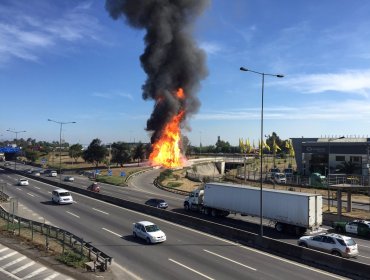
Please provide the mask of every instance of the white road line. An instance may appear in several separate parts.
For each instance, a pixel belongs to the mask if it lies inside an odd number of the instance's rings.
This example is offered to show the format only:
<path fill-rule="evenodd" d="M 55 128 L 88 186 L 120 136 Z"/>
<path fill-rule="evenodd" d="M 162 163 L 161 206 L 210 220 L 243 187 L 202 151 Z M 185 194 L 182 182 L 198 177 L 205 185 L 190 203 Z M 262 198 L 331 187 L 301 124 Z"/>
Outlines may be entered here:
<path fill-rule="evenodd" d="M 40 187 L 34 186 L 34 188 L 39 189 L 40 189 Z"/>
<path fill-rule="evenodd" d="M 214 278 L 212 278 L 204 274 L 189 267 L 176 261 L 172 259 L 168 259 L 168 260 L 185 268 L 199 275 L 204 277 L 205 278 L 212 280 L 214 280 Z"/>
<path fill-rule="evenodd" d="M 21 188 L 17 187 L 15 188 L 18 190 L 23 190 Z"/>
<path fill-rule="evenodd" d="M 30 262 L 20 267 L 19 268 L 12 271 L 10 272 L 13 274 L 15 274 L 35 264 L 35 262 L 33 261 Z"/>
<path fill-rule="evenodd" d="M 26 193 L 29 195 L 33 197 L 34 197 L 34 195 L 30 193 Z"/>
<path fill-rule="evenodd" d="M 22 280 L 22 278 L 20 278 L 15 275 L 14 275 L 11 273 L 5 270 L 0 268 L 0 272 L 1 272 L 5 274 L 11 278 L 18 280 Z"/>
<path fill-rule="evenodd" d="M 17 251 L 14 251 L 4 256 L 0 257 L 0 260 L 3 260 L 18 253 Z"/>
<path fill-rule="evenodd" d="M 19 258 L 6 264 L 0 267 L 3 269 L 4 269 L 17 263 L 27 258 L 25 257 L 27 256 L 23 256 Z"/>
<path fill-rule="evenodd" d="M 368 248 L 370 248 L 370 246 L 361 245 L 357 243 L 359 245 L 357 246 Z"/>
<path fill-rule="evenodd" d="M 81 217 L 71 212 L 67 211 L 65 212 L 77 218 L 79 218 Z"/>
<path fill-rule="evenodd" d="M 60 275 L 61 274 L 57 272 L 44 279 L 45 280 L 51 280 Z"/>
<path fill-rule="evenodd" d="M 94 210 L 104 214 L 109 215 L 109 213 L 103 211 L 95 208 L 91 208 Z"/>
<path fill-rule="evenodd" d="M 23 279 L 28 279 L 33 277 L 46 270 L 48 268 L 44 267 L 40 267 L 40 268 L 36 270 L 22 278 Z"/>
<path fill-rule="evenodd" d="M 119 237 L 123 236 L 119 234 L 105 228 L 101 228 L 104 230 L 115 235 Z"/>
<path fill-rule="evenodd" d="M 363 256 L 361 255 L 357 255 L 360 257 L 370 259 L 370 257 Z"/>
<path fill-rule="evenodd" d="M 5 247 L 5 248 L 0 249 L 0 253 L 5 251 L 9 249 L 10 248 Z"/>
<path fill-rule="evenodd" d="M 223 256 L 207 250 L 205 249 L 202 250 L 208 253 L 216 256 L 229 261 L 231 262 L 247 268 L 252 270 L 256 271 L 258 270 L 254 268 L 243 264 L 239 262 L 233 260 Z"/>

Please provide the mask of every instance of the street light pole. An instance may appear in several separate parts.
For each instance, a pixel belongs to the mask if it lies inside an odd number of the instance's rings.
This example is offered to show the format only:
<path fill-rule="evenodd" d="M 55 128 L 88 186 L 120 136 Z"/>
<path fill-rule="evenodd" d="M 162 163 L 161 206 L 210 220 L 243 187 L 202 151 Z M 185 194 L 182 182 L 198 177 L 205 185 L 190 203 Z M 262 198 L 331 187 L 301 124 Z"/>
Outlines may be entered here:
<path fill-rule="evenodd" d="M 260 155 L 260 235 L 262 238 L 263 234 L 263 177 L 262 173 L 263 165 L 263 147 L 262 143 L 263 139 L 263 125 L 264 97 L 264 82 L 265 76 L 271 76 L 281 78 L 285 77 L 283 76 L 285 75 L 277 74 L 269 74 L 261 72 L 259 72 L 249 69 L 240 66 L 240 70 L 250 72 L 261 75 L 262 77 L 262 83 L 261 104 L 261 121 L 260 142 L 261 140 L 260 147 L 261 148 Z"/>
<path fill-rule="evenodd" d="M 16 143 L 15 143 L 17 146 L 17 142 L 18 136 L 17 138 L 18 133 L 22 133 L 27 131 L 14 131 L 10 129 L 5 130 L 9 132 L 15 133 L 16 137 Z M 17 155 L 15 154 L 14 170 L 16 171 L 16 165 L 17 159 Z"/>
<path fill-rule="evenodd" d="M 47 119 L 49 120 L 47 121 L 54 122 L 60 125 L 59 146 L 59 177 L 59 185 L 61 185 L 61 176 L 62 178 L 61 171 L 61 154 L 62 146 L 61 142 L 62 136 L 62 128 L 64 124 L 66 124 L 77 123 L 73 121 L 71 122 L 66 122 L 56 121 L 51 119 Z"/>
<path fill-rule="evenodd" d="M 328 201 L 327 200 L 328 206 L 328 212 L 330 212 L 330 187 L 329 189 L 330 183 L 330 142 L 341 139 L 345 138 L 343 135 L 342 137 L 336 138 L 328 138 L 328 170 L 327 185 Z"/>

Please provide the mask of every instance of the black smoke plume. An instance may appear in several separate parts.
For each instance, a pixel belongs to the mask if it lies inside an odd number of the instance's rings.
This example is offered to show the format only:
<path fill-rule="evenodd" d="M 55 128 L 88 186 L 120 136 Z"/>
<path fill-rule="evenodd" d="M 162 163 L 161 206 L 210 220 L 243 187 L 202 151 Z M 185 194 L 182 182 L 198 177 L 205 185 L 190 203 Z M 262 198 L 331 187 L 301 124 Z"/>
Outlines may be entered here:
<path fill-rule="evenodd" d="M 197 112 L 200 104 L 197 94 L 200 87 L 200 81 L 206 77 L 208 73 L 205 63 L 205 53 L 197 45 L 191 34 L 193 24 L 196 18 L 208 5 L 209 0 L 106 0 L 106 7 L 112 18 L 117 19 L 121 17 L 125 18 L 128 24 L 133 27 L 146 30 L 146 34 L 144 39 L 146 47 L 144 53 L 140 56 L 141 64 L 147 75 L 147 80 L 142 87 L 144 100 L 150 99 L 155 100 L 154 110 L 147 122 L 146 130 L 153 132 L 150 142 L 155 143 L 160 136 L 165 124 L 181 111 L 185 111 L 183 122 L 191 115 Z M 179 99 L 175 93 L 180 88 L 184 89 L 185 99 Z"/>

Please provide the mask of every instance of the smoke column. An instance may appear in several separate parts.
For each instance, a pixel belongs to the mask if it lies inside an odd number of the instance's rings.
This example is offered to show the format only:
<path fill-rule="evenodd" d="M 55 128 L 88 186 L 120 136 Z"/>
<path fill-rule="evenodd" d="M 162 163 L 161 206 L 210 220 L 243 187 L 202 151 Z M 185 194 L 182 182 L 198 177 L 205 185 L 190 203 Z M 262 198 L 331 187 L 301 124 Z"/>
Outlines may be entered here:
<path fill-rule="evenodd" d="M 200 87 L 200 81 L 206 77 L 208 73 L 205 63 L 205 53 L 198 48 L 191 34 L 193 24 L 196 17 L 208 6 L 209 0 L 106 0 L 106 8 L 112 18 L 117 19 L 121 17 L 125 18 L 128 24 L 133 27 L 146 30 L 145 40 L 145 51 L 140 57 L 141 64 L 147 75 L 147 80 L 142 87 L 144 100 L 155 100 L 154 110 L 147 122 L 146 130 L 152 132 L 151 143 L 155 142 L 159 138 L 164 127 L 169 120 L 180 112 L 184 111 L 182 123 L 191 115 L 197 112 L 200 104 L 197 94 Z M 176 93 L 179 88 L 184 89 L 184 98 L 178 98 Z"/>

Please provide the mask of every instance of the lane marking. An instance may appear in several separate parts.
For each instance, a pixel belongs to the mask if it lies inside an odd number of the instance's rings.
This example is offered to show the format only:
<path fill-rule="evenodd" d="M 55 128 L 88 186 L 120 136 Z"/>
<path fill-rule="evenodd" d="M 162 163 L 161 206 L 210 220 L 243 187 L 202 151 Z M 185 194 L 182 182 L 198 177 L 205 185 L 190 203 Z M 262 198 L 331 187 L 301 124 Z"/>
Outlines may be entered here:
<path fill-rule="evenodd" d="M 370 246 L 362 245 L 361 245 L 357 243 L 359 245 L 357 246 L 368 248 L 370 248 Z"/>
<path fill-rule="evenodd" d="M 40 190 L 42 188 L 35 186 L 33 187 Z"/>
<path fill-rule="evenodd" d="M 20 257 L 17 259 L 6 264 L 0 267 L 3 269 L 4 269 L 25 259 L 26 259 L 26 256 L 21 256 L 23 257 Z"/>
<path fill-rule="evenodd" d="M 24 277 L 22 278 L 24 279 L 28 279 L 33 277 L 46 270 L 48 268 L 44 267 L 40 267 L 40 268 L 27 275 Z"/>
<path fill-rule="evenodd" d="M 51 280 L 60 275 L 61 274 L 57 272 L 53 274 L 44 279 L 45 280 Z"/>
<path fill-rule="evenodd" d="M 33 197 L 34 197 L 36 196 L 30 193 L 26 193 L 30 196 Z"/>
<path fill-rule="evenodd" d="M 365 256 L 361 255 L 357 255 L 360 257 L 370 259 L 370 257 Z"/>
<path fill-rule="evenodd" d="M 18 190 L 23 190 L 21 188 L 17 187 L 15 188 Z"/>
<path fill-rule="evenodd" d="M 35 262 L 33 261 L 30 262 L 20 267 L 19 268 L 12 271 L 10 272 L 13 274 L 15 274 L 35 264 Z"/>
<path fill-rule="evenodd" d="M 191 271 L 199 275 L 204 277 L 205 278 L 212 280 L 214 280 L 214 278 L 212 278 L 200 272 L 185 265 L 174 260 L 169 258 L 168 260 Z"/>
<path fill-rule="evenodd" d="M 115 235 L 119 237 L 121 237 L 123 236 L 110 230 L 105 228 L 101 228 L 104 230 Z"/>
<path fill-rule="evenodd" d="M 15 275 L 14 275 L 11 273 L 1 268 L 0 267 L 0 272 L 1 272 L 10 277 L 11 278 L 18 280 L 22 280 L 22 278 L 20 278 Z"/>
<path fill-rule="evenodd" d="M 77 218 L 79 218 L 81 217 L 69 211 L 67 211 L 65 212 Z"/>
<path fill-rule="evenodd" d="M 91 208 L 94 210 L 104 214 L 109 215 L 109 213 L 95 208 Z"/>
<path fill-rule="evenodd" d="M 205 249 L 202 250 L 208 253 L 216 256 L 229 261 L 231 262 L 247 268 L 252 270 L 257 271 L 257 269 L 243 264 L 234 260 L 231 259 L 218 254 Z"/>
<path fill-rule="evenodd" d="M 14 255 L 18 253 L 17 251 L 14 251 L 4 256 L 0 257 L 0 260 L 3 260 Z"/>
<path fill-rule="evenodd" d="M 5 247 L 1 249 L 0 248 L 0 253 L 5 251 L 9 249 L 10 248 Z"/>

